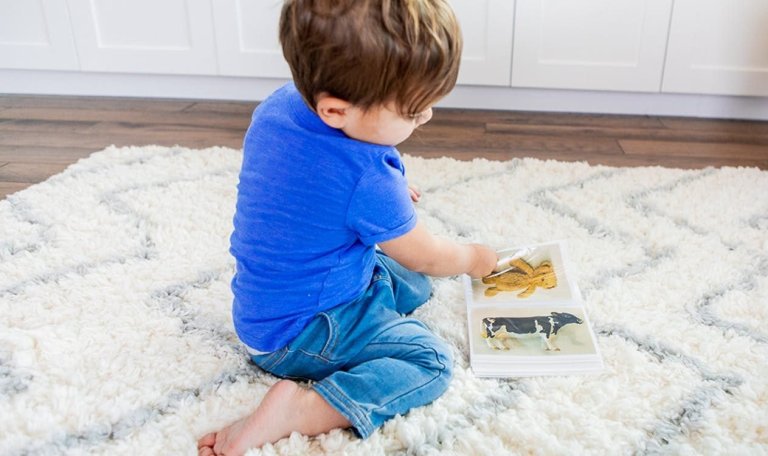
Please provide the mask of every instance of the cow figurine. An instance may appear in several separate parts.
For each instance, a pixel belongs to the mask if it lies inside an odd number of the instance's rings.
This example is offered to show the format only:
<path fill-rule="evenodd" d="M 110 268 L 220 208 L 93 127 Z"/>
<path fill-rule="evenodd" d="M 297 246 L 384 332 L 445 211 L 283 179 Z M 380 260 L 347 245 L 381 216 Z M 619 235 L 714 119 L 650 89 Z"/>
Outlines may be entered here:
<path fill-rule="evenodd" d="M 481 336 L 486 339 L 486 343 L 494 350 L 506 350 L 510 349 L 505 345 L 504 340 L 513 338 L 518 339 L 526 337 L 540 337 L 547 351 L 553 350 L 557 351 L 561 350 L 552 344 L 552 339 L 560 329 L 569 324 L 583 324 L 581 319 L 569 313 L 551 312 L 550 316 L 516 317 L 488 317 L 482 319 L 483 332 Z"/>

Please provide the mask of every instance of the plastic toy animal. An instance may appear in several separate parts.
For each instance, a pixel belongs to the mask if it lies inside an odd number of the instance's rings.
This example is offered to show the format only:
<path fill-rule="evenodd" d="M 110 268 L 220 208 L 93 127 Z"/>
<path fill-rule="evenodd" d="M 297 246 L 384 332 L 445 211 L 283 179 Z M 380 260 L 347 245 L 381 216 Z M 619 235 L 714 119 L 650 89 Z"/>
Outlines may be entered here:
<path fill-rule="evenodd" d="M 485 290 L 485 296 L 494 296 L 503 290 L 509 292 L 520 290 L 524 290 L 516 296 L 520 298 L 527 298 L 539 287 L 551 289 L 557 286 L 557 277 L 550 261 L 544 261 L 535 268 L 520 257 L 509 262 L 509 266 L 514 268 L 499 274 L 493 274 L 482 279 L 482 283 L 493 285 Z"/>

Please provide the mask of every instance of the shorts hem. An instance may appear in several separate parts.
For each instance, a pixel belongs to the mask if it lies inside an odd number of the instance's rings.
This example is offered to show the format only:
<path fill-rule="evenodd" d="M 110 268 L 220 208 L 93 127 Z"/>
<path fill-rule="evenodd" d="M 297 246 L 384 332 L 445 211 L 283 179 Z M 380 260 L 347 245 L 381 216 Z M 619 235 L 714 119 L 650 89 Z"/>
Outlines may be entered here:
<path fill-rule="evenodd" d="M 345 417 L 349 420 L 356 433 L 363 439 L 368 437 L 375 431 L 375 427 L 368 417 L 332 382 L 327 379 L 321 381 L 312 385 L 312 388 L 334 408 Z"/>

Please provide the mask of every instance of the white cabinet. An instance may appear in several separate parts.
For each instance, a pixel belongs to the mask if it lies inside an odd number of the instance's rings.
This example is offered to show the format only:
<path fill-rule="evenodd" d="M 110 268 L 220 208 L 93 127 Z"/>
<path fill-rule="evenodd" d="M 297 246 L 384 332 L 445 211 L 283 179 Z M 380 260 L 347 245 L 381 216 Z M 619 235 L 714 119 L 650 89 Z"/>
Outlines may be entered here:
<path fill-rule="evenodd" d="M 518 91 L 519 87 L 592 91 L 647 92 L 682 97 L 681 93 L 768 97 L 768 0 L 450 0 L 462 28 L 464 45 L 458 82 L 459 86 L 478 85 L 472 95 L 491 93 L 520 98 L 521 94 L 540 99 L 541 90 Z M 201 92 L 240 93 L 234 86 L 264 83 L 270 87 L 291 76 L 278 40 L 278 21 L 284 0 L 0 0 L 0 90 L 56 94 L 53 81 L 60 81 L 66 92 L 91 93 L 96 81 L 112 81 L 103 89 L 95 90 L 94 94 L 163 93 L 164 84 L 191 88 L 173 92 L 180 96 L 198 96 Z M 24 70 L 67 70 L 63 72 L 39 71 L 31 78 Z M 139 79 L 146 82 L 144 88 L 132 89 Z M 216 92 L 204 84 L 227 89 Z M 564 92 L 550 92 L 557 98 Z"/>
<path fill-rule="evenodd" d="M 88 71 L 181 74 L 215 74 L 217 70 L 210 0 L 133 0 L 129 1 L 109 0 L 68 0 L 74 34 L 78 50 L 81 69 Z"/>
<path fill-rule="evenodd" d="M 741 0 L 735 1 L 713 0 L 675 0 L 663 86 L 664 92 L 677 92 L 740 95 L 755 95 L 768 96 L 768 2 L 764 0 Z"/>
<path fill-rule="evenodd" d="M 670 17 L 672 0 L 519 0 L 517 3 L 512 71 L 512 86 L 523 87 L 659 92 L 661 86 L 666 38 Z"/>
<path fill-rule="evenodd" d="M 509 86 L 512 61 L 512 39 L 514 23 L 514 0 L 452 0 L 451 4 L 462 28 L 463 42 L 463 51 L 458 84 L 486 85 Z"/>
<path fill-rule="evenodd" d="M 290 70 L 283 57 L 278 35 L 278 24 L 283 2 L 277 1 L 251 0 L 214 0 L 213 7 L 220 74 L 234 76 L 252 76 L 282 78 L 291 78 Z"/>
<path fill-rule="evenodd" d="M 78 62 L 70 27 L 68 11 L 64 0 L 0 0 L 0 67 L 19 69 L 39 69 L 72 70 L 78 69 Z"/>
<path fill-rule="evenodd" d="M 278 37 L 278 24 L 282 3 L 278 1 L 248 0 L 215 0 L 213 4 L 220 74 L 235 76 L 281 77 L 288 78 L 292 75 L 283 57 Z M 514 2 L 509 0 L 453 0 L 451 3 L 463 29 L 464 46 L 458 84 L 472 84 L 509 86 L 510 78 Z"/>

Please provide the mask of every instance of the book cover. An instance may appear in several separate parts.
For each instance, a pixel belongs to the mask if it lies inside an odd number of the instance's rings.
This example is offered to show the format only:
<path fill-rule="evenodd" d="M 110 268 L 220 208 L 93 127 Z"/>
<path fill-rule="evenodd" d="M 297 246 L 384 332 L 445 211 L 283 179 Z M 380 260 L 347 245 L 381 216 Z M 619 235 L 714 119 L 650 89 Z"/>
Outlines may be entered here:
<path fill-rule="evenodd" d="M 470 365 L 477 376 L 504 377 L 582 374 L 600 372 L 604 365 L 579 290 L 572 275 L 563 241 L 547 243 L 498 251 L 500 262 L 496 272 L 485 278 L 473 280 L 464 275 L 469 333 Z"/>

